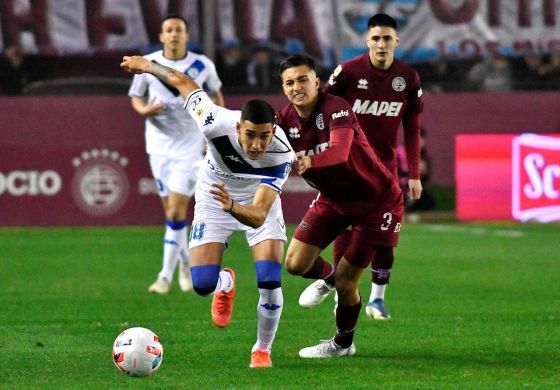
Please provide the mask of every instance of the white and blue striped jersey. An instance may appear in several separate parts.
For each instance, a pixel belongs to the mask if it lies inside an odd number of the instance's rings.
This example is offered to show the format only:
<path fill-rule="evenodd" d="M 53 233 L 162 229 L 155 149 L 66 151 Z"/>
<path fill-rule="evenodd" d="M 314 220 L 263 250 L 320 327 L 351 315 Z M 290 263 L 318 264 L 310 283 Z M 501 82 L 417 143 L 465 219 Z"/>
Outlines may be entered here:
<path fill-rule="evenodd" d="M 190 115 L 185 112 L 183 108 L 184 101 L 178 90 L 166 84 L 153 75 L 145 73 L 135 75 L 129 90 L 129 97 L 138 97 L 143 98 L 150 103 L 165 103 L 165 110 L 157 115 L 146 117 L 145 126 L 146 150 L 148 154 L 165 156 L 171 158 L 180 158 L 186 156 L 191 156 L 195 153 L 201 154 L 203 149 L 204 141 L 196 124 Z M 214 63 L 204 55 L 188 52 L 185 58 L 175 61 L 164 58 L 162 49 L 143 57 L 157 63 L 183 72 L 211 94 L 217 92 L 221 89 L 222 84 L 217 74 Z"/>
<path fill-rule="evenodd" d="M 194 118 L 207 142 L 207 154 L 197 182 L 196 197 L 197 202 L 203 199 L 213 199 L 209 191 L 213 183 L 224 183 L 232 198 L 241 203 L 246 204 L 250 203 L 259 185 L 267 185 L 280 193 L 283 185 L 288 177 L 295 155 L 284 132 L 280 127 L 276 126 L 275 134 L 265 153 L 258 160 L 251 160 L 245 153 L 238 141 L 238 136 L 236 125 L 240 120 L 241 111 L 228 109 L 215 105 L 204 91 L 199 89 L 191 93 L 186 100 L 185 108 Z"/>

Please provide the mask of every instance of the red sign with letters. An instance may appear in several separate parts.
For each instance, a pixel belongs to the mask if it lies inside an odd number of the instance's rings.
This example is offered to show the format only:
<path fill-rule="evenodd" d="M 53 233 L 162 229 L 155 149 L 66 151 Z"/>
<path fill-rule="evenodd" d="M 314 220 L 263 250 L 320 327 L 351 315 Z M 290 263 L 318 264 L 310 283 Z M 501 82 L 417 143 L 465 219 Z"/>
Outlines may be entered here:
<path fill-rule="evenodd" d="M 463 221 L 476 220 L 509 220 L 547 222 L 560 220 L 560 135 L 520 134 L 522 135 L 460 135 L 456 137 L 456 206 L 458 219 Z"/>

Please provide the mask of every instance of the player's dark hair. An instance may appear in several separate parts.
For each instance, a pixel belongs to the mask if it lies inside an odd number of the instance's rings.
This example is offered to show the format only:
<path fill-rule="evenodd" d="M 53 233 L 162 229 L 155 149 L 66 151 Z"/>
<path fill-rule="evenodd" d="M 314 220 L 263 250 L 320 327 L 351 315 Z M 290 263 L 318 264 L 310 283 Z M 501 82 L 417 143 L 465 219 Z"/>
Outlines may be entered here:
<path fill-rule="evenodd" d="M 171 14 L 168 14 L 162 19 L 161 24 L 163 27 L 163 23 L 168 20 L 171 19 L 178 19 L 183 21 L 187 32 L 189 31 L 189 25 L 186 19 L 182 16 L 178 14 L 173 13 L 169 13 Z"/>
<path fill-rule="evenodd" d="M 367 26 L 368 30 L 371 28 L 379 26 L 382 27 L 389 27 L 395 29 L 393 30 L 397 30 L 397 24 L 395 20 L 395 19 L 388 15 L 383 13 L 378 13 L 380 14 L 373 15 L 368 21 Z"/>
<path fill-rule="evenodd" d="M 283 72 L 287 69 L 303 65 L 307 65 L 310 69 L 315 70 L 315 63 L 312 57 L 302 54 L 296 54 L 288 57 L 281 62 L 279 66 L 279 75 L 282 76 Z"/>
<path fill-rule="evenodd" d="M 274 126 L 275 118 L 275 112 L 271 105 L 264 100 L 256 99 L 251 99 L 245 103 L 242 109 L 241 114 L 241 122 L 248 120 L 255 124 L 263 124 L 270 123 Z"/>

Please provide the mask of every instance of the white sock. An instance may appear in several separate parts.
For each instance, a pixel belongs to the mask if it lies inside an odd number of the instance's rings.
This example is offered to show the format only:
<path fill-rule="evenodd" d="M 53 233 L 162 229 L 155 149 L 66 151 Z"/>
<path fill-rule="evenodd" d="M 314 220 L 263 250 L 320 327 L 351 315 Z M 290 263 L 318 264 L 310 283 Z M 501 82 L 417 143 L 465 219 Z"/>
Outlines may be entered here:
<path fill-rule="evenodd" d="M 162 268 L 158 276 L 164 278 L 168 283 L 172 281 L 174 271 L 178 261 L 182 242 L 186 240 L 186 227 L 178 230 L 174 230 L 167 225 L 164 237 L 163 260 Z"/>
<path fill-rule="evenodd" d="M 283 306 L 283 295 L 281 287 L 279 287 L 272 290 L 268 289 L 259 289 L 260 296 L 257 307 L 258 328 L 257 331 L 257 340 L 252 349 L 252 353 L 256 350 L 261 350 L 270 352 L 271 350 L 280 319 Z"/>
<path fill-rule="evenodd" d="M 385 289 L 386 291 L 387 284 L 381 285 L 376 284 L 372 282 L 372 287 L 369 302 L 371 302 L 375 299 L 384 299 Z"/>
<path fill-rule="evenodd" d="M 216 288 L 212 294 L 214 294 L 219 291 L 223 291 L 227 293 L 228 292 L 232 290 L 234 286 L 234 281 L 230 272 L 222 270 L 221 270 L 219 274 L 219 278 L 217 283 Z"/>

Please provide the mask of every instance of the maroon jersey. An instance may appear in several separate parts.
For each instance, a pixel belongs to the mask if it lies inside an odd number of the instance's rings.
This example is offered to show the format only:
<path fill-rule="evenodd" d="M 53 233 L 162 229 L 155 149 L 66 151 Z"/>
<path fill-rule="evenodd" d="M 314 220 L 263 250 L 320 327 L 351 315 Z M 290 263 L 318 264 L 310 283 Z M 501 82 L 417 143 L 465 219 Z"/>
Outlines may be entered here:
<path fill-rule="evenodd" d="M 346 162 L 328 167 L 314 169 L 310 168 L 303 175 L 304 179 L 312 186 L 318 189 L 322 195 L 336 202 L 347 202 L 361 200 L 379 201 L 380 206 L 385 200 L 392 203 L 402 195 L 397 182 L 389 170 L 385 168 L 369 144 L 360 126 L 347 101 L 337 96 L 320 93 L 317 105 L 309 117 L 305 119 L 299 117 L 294 106 L 290 104 L 280 111 L 277 116 L 277 122 L 284 129 L 293 148 L 296 153 L 303 151 L 307 155 L 313 155 L 324 151 L 329 148 L 330 133 L 337 129 L 350 128 L 354 130 L 354 139 Z"/>
<path fill-rule="evenodd" d="M 411 179 L 419 179 L 420 141 L 419 114 L 423 111 L 422 92 L 419 76 L 416 71 L 401 61 L 395 59 L 389 70 L 383 70 L 376 68 L 372 65 L 367 53 L 337 66 L 325 87 L 325 92 L 342 97 L 350 103 L 369 142 L 379 155 L 382 161 L 392 172 L 396 172 L 397 161 L 396 157 L 397 135 L 401 120 L 403 124 L 405 144 L 409 166 L 409 174 Z"/>

